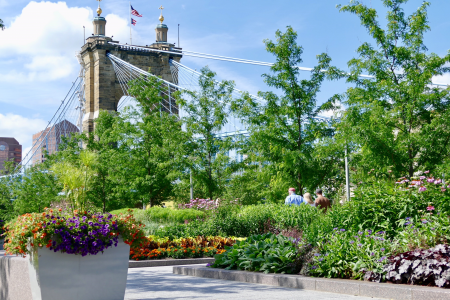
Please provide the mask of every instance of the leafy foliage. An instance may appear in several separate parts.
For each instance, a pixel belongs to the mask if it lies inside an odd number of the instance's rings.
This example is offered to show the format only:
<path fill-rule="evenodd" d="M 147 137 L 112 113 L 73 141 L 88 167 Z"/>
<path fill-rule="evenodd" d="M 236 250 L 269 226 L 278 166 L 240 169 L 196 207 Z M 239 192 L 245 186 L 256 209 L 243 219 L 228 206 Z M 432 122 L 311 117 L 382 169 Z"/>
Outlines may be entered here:
<path fill-rule="evenodd" d="M 230 177 L 230 164 L 232 163 L 226 153 L 231 147 L 231 140 L 217 136 L 227 122 L 228 111 L 227 107 L 231 100 L 234 84 L 232 81 L 223 81 L 219 83 L 215 80 L 216 74 L 206 67 L 201 69 L 201 75 L 199 79 L 200 92 L 196 92 L 185 90 L 179 93 L 177 102 L 181 108 L 185 110 L 187 114 L 183 119 L 187 132 L 191 138 L 189 144 L 189 155 L 191 162 L 190 169 L 193 173 L 194 181 L 202 193 L 207 195 L 210 200 L 221 196 L 223 192 L 226 179 Z"/>
<path fill-rule="evenodd" d="M 255 235 L 251 236 L 246 240 L 238 242 L 231 247 L 226 247 L 226 252 L 215 255 L 215 261 L 212 267 L 217 268 L 244 270 L 268 273 L 292 273 L 295 271 L 292 266 L 297 254 L 296 248 L 289 238 L 284 237 L 280 235 L 279 236 L 269 233 L 261 235 Z"/>
<path fill-rule="evenodd" d="M 380 273 L 382 270 L 386 257 L 386 253 L 390 253 L 392 242 L 387 239 L 384 232 L 379 232 L 375 233 L 371 230 L 361 231 L 357 232 L 336 228 L 332 232 L 323 237 L 323 240 L 315 245 L 317 249 L 314 258 L 310 271 L 311 275 L 335 278 L 363 278 L 367 270 Z"/>
<path fill-rule="evenodd" d="M 395 283 L 405 283 L 421 285 L 430 285 L 447 288 L 450 288 L 450 245 L 441 245 L 425 250 L 418 250 L 406 252 L 389 258 L 386 265 L 383 270 L 386 274 L 386 280 Z"/>
<path fill-rule="evenodd" d="M 347 79 L 354 87 L 349 88 L 345 94 L 335 98 L 343 101 L 347 108 L 342 117 L 342 122 L 338 127 L 341 138 L 350 142 L 356 149 L 360 150 L 361 162 L 370 168 L 391 167 L 395 175 L 406 174 L 412 177 L 417 170 L 434 169 L 449 155 L 450 131 L 450 114 L 449 89 L 443 89 L 431 85 L 433 77 L 449 73 L 450 54 L 441 57 L 434 53 L 429 53 L 424 41 L 425 33 L 430 30 L 427 9 L 430 3 L 424 1 L 416 11 L 407 17 L 403 8 L 404 0 L 384 0 L 383 4 L 387 9 L 387 26 L 383 29 L 378 20 L 376 10 L 357 1 L 353 1 L 339 9 L 344 12 L 349 12 L 358 16 L 370 35 L 375 40 L 375 45 L 365 42 L 357 50 L 359 57 L 348 62 L 351 72 Z M 370 75 L 374 78 L 360 77 L 361 73 Z"/>
<path fill-rule="evenodd" d="M 298 66 L 302 61 L 303 48 L 296 43 L 297 34 L 291 27 L 287 27 L 286 32 L 276 31 L 276 42 L 265 40 L 267 51 L 275 56 L 276 62 L 271 68 L 272 74 L 264 74 L 263 77 L 267 85 L 280 90 L 281 96 L 273 92 L 259 92 L 258 96 L 264 101 L 254 99 L 247 94 L 233 105 L 238 116 L 242 117 L 248 125 L 248 130 L 250 134 L 248 141 L 244 143 L 244 151 L 249 157 L 249 161 L 253 163 L 265 164 L 263 172 L 270 171 L 270 181 L 271 189 L 287 191 L 288 185 L 297 186 L 299 194 L 303 194 L 306 188 L 310 191 L 325 182 L 325 178 L 331 176 L 343 155 L 343 149 L 339 149 L 332 140 L 333 133 L 326 122 L 321 122 L 316 119 L 321 110 L 317 105 L 317 95 L 324 80 L 337 78 L 339 74 L 335 68 L 331 66 L 331 58 L 324 53 L 317 56 L 318 64 L 311 72 L 310 79 L 300 79 L 300 71 Z M 269 192 L 270 198 L 280 199 L 278 194 L 272 195 Z"/>

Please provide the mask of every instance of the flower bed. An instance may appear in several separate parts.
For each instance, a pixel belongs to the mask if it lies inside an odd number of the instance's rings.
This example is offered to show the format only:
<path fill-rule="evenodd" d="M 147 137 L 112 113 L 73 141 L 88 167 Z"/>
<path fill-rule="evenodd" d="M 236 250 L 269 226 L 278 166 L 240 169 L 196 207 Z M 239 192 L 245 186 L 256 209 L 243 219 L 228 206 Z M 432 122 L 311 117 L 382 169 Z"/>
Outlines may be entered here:
<path fill-rule="evenodd" d="M 36 213 L 23 215 L 6 225 L 5 242 L 4 248 L 8 254 L 15 254 L 24 256 L 30 253 L 31 249 L 29 246 L 45 247 L 56 252 L 61 252 L 71 254 L 79 254 L 83 256 L 97 254 L 112 246 L 117 246 L 119 236 L 128 244 L 132 247 L 137 247 L 142 244 L 145 237 L 141 229 L 142 225 L 137 222 L 132 215 L 120 215 L 118 216 L 109 214 L 105 215 L 83 211 L 83 212 L 74 211 L 73 213 L 63 212 L 61 210 L 45 209 L 45 213 Z"/>
<path fill-rule="evenodd" d="M 130 259 L 135 260 L 157 259 L 172 258 L 180 259 L 181 258 L 190 258 L 211 257 L 217 254 L 223 253 L 226 246 L 232 246 L 236 241 L 236 239 L 219 237 L 207 237 L 199 236 L 195 238 L 184 238 L 172 240 L 168 238 L 158 238 L 150 235 L 141 247 L 132 247 L 130 250 Z"/>

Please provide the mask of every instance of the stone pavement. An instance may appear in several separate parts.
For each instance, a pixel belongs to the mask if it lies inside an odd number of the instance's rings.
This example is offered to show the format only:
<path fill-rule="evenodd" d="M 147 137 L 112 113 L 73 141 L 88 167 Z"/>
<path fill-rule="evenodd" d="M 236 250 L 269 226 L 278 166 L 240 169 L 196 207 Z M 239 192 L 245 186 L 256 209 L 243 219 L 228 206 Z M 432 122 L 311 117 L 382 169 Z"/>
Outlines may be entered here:
<path fill-rule="evenodd" d="M 225 299 L 229 300 L 234 299 L 285 299 L 320 300 L 331 299 L 378 300 L 375 298 L 362 297 L 305 290 L 284 288 L 255 284 L 243 283 L 232 281 L 202 278 L 179 275 L 172 274 L 172 266 L 167 267 L 157 267 L 129 269 L 127 287 L 125 298 L 126 300 L 136 299 Z"/>

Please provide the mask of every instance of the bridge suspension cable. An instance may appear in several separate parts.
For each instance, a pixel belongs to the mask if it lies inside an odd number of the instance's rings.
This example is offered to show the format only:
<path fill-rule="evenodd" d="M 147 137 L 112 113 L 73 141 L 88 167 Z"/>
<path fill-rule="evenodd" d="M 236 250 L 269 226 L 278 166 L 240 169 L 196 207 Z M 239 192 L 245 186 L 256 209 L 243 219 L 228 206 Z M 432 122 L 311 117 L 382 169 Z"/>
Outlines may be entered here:
<path fill-rule="evenodd" d="M 122 47 L 127 47 L 133 49 L 138 49 L 144 51 L 153 51 L 155 52 L 182 55 L 195 57 L 200 58 L 210 59 L 224 61 L 239 63 L 272 67 L 275 64 L 273 63 L 251 60 L 229 57 L 203 53 L 185 50 L 180 49 L 180 50 L 177 49 L 173 51 L 170 51 L 138 46 L 132 46 L 115 42 L 109 42 L 110 44 L 115 45 Z M 376 77 L 372 75 L 361 74 L 357 77 L 371 79 Z M 314 68 L 303 67 L 297 66 L 298 69 L 302 71 L 312 71 Z M 431 85 L 446 87 L 450 84 L 444 84 L 436 83 L 432 82 Z M 346 74 L 349 75 L 349 73 Z"/>

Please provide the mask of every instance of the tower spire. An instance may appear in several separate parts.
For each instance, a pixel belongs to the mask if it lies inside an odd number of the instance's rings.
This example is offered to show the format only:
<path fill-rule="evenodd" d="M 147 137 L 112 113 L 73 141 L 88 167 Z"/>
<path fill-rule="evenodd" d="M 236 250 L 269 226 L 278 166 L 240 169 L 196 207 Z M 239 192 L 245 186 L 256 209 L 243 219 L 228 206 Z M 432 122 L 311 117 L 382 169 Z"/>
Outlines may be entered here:
<path fill-rule="evenodd" d="M 102 12 L 102 10 L 100 6 L 100 2 L 103 0 L 95 0 L 99 2 L 98 3 L 97 15 L 100 16 Z"/>
<path fill-rule="evenodd" d="M 159 19 L 161 23 L 162 24 L 163 24 L 164 18 L 162 13 L 164 8 L 162 5 L 158 8 L 162 11 L 161 12 Z"/>
<path fill-rule="evenodd" d="M 163 24 L 164 18 L 162 12 L 164 8 L 162 5 L 158 8 L 161 10 L 161 14 L 160 15 L 159 20 L 161 23 L 162 24 L 158 24 L 155 30 L 156 32 L 156 42 L 159 43 L 167 43 L 167 35 L 168 29 L 167 25 Z"/>

